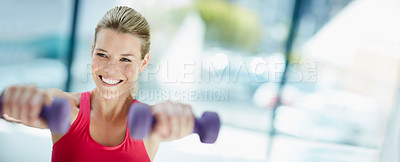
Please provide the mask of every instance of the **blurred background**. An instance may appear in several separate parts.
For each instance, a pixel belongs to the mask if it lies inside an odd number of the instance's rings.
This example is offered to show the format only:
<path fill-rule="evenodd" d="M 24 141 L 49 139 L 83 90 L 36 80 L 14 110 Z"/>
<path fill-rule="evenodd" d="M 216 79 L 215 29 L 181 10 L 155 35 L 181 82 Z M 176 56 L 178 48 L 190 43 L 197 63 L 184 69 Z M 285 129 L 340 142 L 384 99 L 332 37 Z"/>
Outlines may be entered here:
<path fill-rule="evenodd" d="M 91 78 L 90 61 L 90 52 L 96 24 L 108 9 L 118 5 L 127 5 L 142 13 L 150 23 L 152 32 L 150 64 L 141 76 L 140 89 L 137 93 L 138 100 L 150 104 L 170 99 L 191 104 L 197 117 L 204 111 L 217 111 L 222 119 L 221 131 L 216 144 L 201 144 L 197 135 L 191 135 L 182 139 L 162 144 L 154 161 L 179 161 L 201 162 L 206 161 L 247 162 L 393 162 L 400 161 L 400 103 L 400 20 L 400 2 L 396 0 L 182 0 L 121 0 L 117 1 L 99 0 L 0 0 L 0 91 L 14 84 L 33 84 L 42 89 L 55 88 L 70 92 L 82 92 L 92 90 L 95 86 Z M 0 120 L 0 162 L 50 161 L 52 145 L 49 131 L 36 129 Z"/>

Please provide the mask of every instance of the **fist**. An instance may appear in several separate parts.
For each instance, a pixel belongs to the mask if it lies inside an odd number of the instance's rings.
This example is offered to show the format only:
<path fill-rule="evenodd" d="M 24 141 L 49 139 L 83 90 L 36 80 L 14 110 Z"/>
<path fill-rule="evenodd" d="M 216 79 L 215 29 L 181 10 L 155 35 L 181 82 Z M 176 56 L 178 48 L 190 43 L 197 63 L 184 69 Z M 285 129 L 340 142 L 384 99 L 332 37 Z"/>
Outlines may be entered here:
<path fill-rule="evenodd" d="M 157 121 L 149 137 L 160 142 L 168 141 L 181 138 L 190 134 L 193 133 L 195 118 L 193 114 L 191 106 L 187 104 L 178 103 L 169 101 L 161 103 L 151 106 L 151 110 L 154 116 L 156 121 Z"/>
<path fill-rule="evenodd" d="M 44 105 L 46 100 L 50 101 L 50 100 L 43 91 L 39 90 L 34 86 L 11 86 L 5 91 L 2 97 L 2 114 L 0 114 L 5 120 L 11 122 L 15 122 L 24 124 L 28 126 L 39 128 L 47 128 L 46 122 L 40 117 L 40 113 Z"/>

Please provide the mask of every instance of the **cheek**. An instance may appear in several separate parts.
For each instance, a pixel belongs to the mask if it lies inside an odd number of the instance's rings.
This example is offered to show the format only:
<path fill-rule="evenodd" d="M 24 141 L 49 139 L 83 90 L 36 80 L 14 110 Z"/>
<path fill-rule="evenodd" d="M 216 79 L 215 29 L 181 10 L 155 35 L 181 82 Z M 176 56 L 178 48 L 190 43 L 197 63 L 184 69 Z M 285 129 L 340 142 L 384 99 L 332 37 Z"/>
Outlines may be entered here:
<path fill-rule="evenodd" d="M 91 68 L 92 74 L 95 74 L 93 73 L 99 69 L 99 64 L 96 60 L 92 60 L 91 64 Z"/>
<path fill-rule="evenodd" d="M 136 80 L 137 77 L 139 72 L 138 73 L 138 69 L 139 67 L 135 64 L 136 65 L 131 64 L 133 65 L 128 65 L 124 66 L 123 70 L 124 69 L 123 73 L 126 75 L 127 79 L 128 78 L 131 80 Z"/>
<path fill-rule="evenodd" d="M 97 66 L 97 62 L 96 62 L 92 60 L 91 65 L 91 67 L 92 71 L 98 68 L 96 68 Z"/>
<path fill-rule="evenodd" d="M 103 61 L 103 62 L 99 60 L 93 59 L 92 58 L 91 66 L 92 72 L 95 72 L 102 68 L 106 65 L 107 65 L 107 63 Z"/>

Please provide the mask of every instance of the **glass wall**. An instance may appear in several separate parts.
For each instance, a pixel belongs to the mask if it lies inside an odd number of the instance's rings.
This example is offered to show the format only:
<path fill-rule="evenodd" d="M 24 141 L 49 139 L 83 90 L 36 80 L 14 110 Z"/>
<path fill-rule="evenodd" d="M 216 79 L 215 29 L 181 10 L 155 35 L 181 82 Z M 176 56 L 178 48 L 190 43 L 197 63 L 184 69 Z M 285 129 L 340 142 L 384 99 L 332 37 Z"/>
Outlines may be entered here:
<path fill-rule="evenodd" d="M 73 8 L 73 1 L 65 0 L 50 1 L 26 0 L 19 1 L 7 0 L 0 0 L 0 7 L 0 91 L 2 91 L 7 87 L 12 85 L 31 84 L 43 89 L 56 88 L 65 90 L 67 77 L 67 63 Z M 51 139 L 49 131 L 30 128 L 14 123 L 8 123 L 0 119 L 0 161 L 50 161 L 51 151 Z"/>
<path fill-rule="evenodd" d="M 289 65 L 287 83 L 282 92 L 282 104 L 278 106 L 274 125 L 278 132 L 273 143 L 271 154 L 272 161 L 378 161 L 388 155 L 382 154 L 381 149 L 390 145 L 394 147 L 393 143 L 399 138 L 387 139 L 387 132 L 395 127 L 387 127 L 395 124 L 393 119 L 398 108 L 400 63 L 399 33 L 396 29 L 400 24 L 393 21 L 395 16 L 399 14 L 399 3 L 392 1 L 388 2 L 368 1 L 352 1 L 342 9 L 340 2 L 306 1 L 307 7 L 304 7 L 292 52 L 289 58 Z M 329 15 L 333 12 L 338 12 L 335 16 L 324 24 L 314 35 L 312 29 L 321 23 L 314 23 L 319 20 L 321 15 Z M 279 156 L 288 153 L 292 156 Z"/>

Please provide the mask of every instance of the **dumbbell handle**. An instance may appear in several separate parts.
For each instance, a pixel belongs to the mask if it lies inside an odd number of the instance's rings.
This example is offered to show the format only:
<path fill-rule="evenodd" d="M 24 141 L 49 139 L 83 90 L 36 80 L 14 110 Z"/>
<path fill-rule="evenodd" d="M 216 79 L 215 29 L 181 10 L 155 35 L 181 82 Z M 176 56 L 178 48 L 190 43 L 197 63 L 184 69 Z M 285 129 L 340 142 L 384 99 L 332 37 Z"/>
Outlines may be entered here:
<path fill-rule="evenodd" d="M 49 106 L 44 105 L 40 113 L 40 117 L 45 120 L 48 125 L 48 126 L 52 133 L 61 134 L 66 134 L 70 126 L 70 107 L 69 103 L 66 99 L 60 98 L 56 98 L 51 102 L 53 103 Z M 0 118 L 2 115 L 2 109 L 3 101 L 2 103 L 3 98 L 1 95 L 0 100 Z"/>
<path fill-rule="evenodd" d="M 142 139 L 146 137 L 150 134 L 152 129 L 157 122 L 155 118 L 152 114 L 148 105 L 140 103 L 134 103 L 131 107 L 129 114 L 129 118 L 128 122 L 129 130 L 131 134 L 132 138 L 138 139 Z M 220 120 L 218 114 L 214 112 L 204 112 L 201 118 L 195 118 L 195 123 L 193 132 L 198 134 L 202 143 L 214 143 L 218 137 L 220 126 Z"/>

